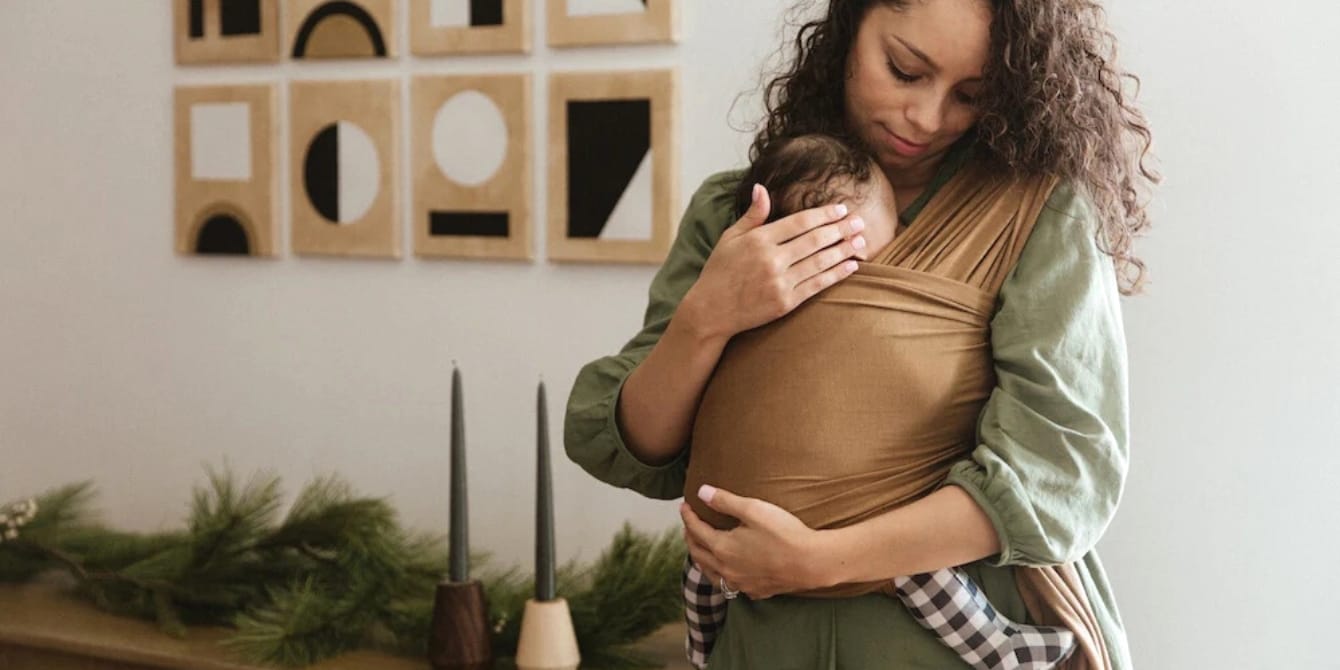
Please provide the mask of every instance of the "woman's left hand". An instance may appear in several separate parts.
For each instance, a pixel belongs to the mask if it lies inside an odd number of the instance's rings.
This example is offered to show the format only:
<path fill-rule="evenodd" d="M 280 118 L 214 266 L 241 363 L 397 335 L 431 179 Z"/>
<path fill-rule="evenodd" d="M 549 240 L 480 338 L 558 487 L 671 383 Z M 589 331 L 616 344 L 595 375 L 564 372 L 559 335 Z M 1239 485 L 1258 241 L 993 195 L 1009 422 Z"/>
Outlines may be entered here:
<path fill-rule="evenodd" d="M 795 516 L 780 507 L 759 499 L 741 497 L 724 490 L 704 485 L 698 495 L 713 510 L 740 520 L 739 526 L 730 530 L 717 530 L 694 513 L 688 503 L 682 503 L 681 512 L 690 556 L 714 586 L 718 587 L 723 577 L 727 586 L 757 600 L 783 594 L 828 586 L 823 575 L 821 542 L 822 532 L 811 529 Z"/>

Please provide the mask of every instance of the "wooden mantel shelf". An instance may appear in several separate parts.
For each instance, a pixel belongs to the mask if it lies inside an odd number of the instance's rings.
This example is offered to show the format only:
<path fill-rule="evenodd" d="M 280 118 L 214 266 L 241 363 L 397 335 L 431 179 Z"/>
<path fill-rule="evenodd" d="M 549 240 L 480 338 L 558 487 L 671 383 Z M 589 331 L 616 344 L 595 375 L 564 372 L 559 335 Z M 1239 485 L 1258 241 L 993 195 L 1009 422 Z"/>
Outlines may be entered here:
<path fill-rule="evenodd" d="M 224 628 L 192 627 L 183 639 L 164 635 L 153 623 L 108 614 L 73 596 L 59 582 L 39 581 L 21 585 L 0 585 L 0 667 L 9 670 L 257 670 L 261 667 L 235 661 L 218 643 L 230 633 Z M 430 667 L 427 662 L 368 651 L 357 651 L 310 666 L 311 670 L 423 670 Z M 689 670 L 682 652 L 683 624 L 670 625 L 641 642 L 639 649 L 666 663 L 666 670 Z"/>

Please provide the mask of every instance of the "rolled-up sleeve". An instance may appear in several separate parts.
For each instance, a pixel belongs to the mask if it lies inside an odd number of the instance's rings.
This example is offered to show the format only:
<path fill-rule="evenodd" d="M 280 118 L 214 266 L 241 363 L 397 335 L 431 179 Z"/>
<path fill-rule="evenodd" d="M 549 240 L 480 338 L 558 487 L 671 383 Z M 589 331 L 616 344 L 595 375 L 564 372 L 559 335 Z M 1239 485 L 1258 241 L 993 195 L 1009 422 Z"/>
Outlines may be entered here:
<path fill-rule="evenodd" d="M 682 220 L 670 252 L 651 282 L 642 328 L 617 354 L 600 358 L 583 366 L 578 373 L 568 399 L 564 425 L 564 447 L 569 458 L 595 477 L 614 486 L 631 489 L 651 498 L 672 499 L 682 495 L 687 467 L 688 449 L 683 450 L 674 460 L 663 465 L 649 465 L 635 457 L 624 442 L 617 420 L 616 408 L 623 384 L 659 341 L 683 297 L 694 283 L 723 230 L 733 222 L 733 191 L 742 173 L 735 171 L 717 174 L 707 179 L 694 194 Z"/>
<path fill-rule="evenodd" d="M 945 483 L 963 487 L 988 514 L 1001 542 L 1001 554 L 988 560 L 993 565 L 1045 566 L 1077 561 L 1094 547 L 1112 520 L 1121 497 L 1128 465 L 1128 374 L 1124 330 L 1112 259 L 1099 249 L 1094 238 L 1095 224 L 1088 200 L 1064 183 L 1049 198 L 1011 275 L 1000 288 L 998 307 L 990 325 L 997 384 L 979 416 L 977 445 L 970 457 L 953 465 Z"/>

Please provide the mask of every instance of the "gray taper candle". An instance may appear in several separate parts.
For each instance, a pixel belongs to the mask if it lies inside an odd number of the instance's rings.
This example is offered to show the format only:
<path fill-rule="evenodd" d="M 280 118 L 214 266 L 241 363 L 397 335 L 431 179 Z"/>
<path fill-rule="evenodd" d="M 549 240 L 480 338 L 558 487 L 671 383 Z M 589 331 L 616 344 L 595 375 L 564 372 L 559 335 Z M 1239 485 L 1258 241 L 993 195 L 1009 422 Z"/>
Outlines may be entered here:
<path fill-rule="evenodd" d="M 449 555 L 449 578 L 451 582 L 462 583 L 469 580 L 469 561 L 468 518 L 462 386 L 460 372 L 453 362 L 452 388 L 451 435 L 450 447 L 451 460 Z"/>
<path fill-rule="evenodd" d="M 548 437 L 547 405 L 544 382 L 540 380 L 537 396 L 537 453 L 536 536 L 535 599 L 539 601 L 551 601 L 556 599 L 555 584 L 554 524 Z"/>

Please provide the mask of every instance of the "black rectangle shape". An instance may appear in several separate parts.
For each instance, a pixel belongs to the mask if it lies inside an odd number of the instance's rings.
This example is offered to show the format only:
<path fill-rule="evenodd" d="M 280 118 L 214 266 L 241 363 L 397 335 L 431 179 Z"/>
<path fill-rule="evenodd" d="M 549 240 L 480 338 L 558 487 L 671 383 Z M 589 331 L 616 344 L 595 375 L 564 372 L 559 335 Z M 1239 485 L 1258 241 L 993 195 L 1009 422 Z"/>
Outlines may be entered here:
<path fill-rule="evenodd" d="M 203 0 L 189 0 L 189 8 L 188 12 L 189 16 L 189 28 L 188 33 L 190 38 L 203 38 L 204 34 L 204 17 Z"/>
<path fill-rule="evenodd" d="M 509 212 L 473 212 L 451 211 L 429 211 L 429 234 L 434 237 L 447 236 L 508 237 L 510 233 Z"/>
<path fill-rule="evenodd" d="M 261 33 L 261 15 L 260 0 L 219 0 L 220 12 L 221 32 L 222 36 L 247 35 L 257 35 Z"/>
<path fill-rule="evenodd" d="M 503 0 L 471 0 L 470 7 L 470 23 L 471 27 L 488 26 L 500 26 L 504 24 L 503 11 Z"/>

